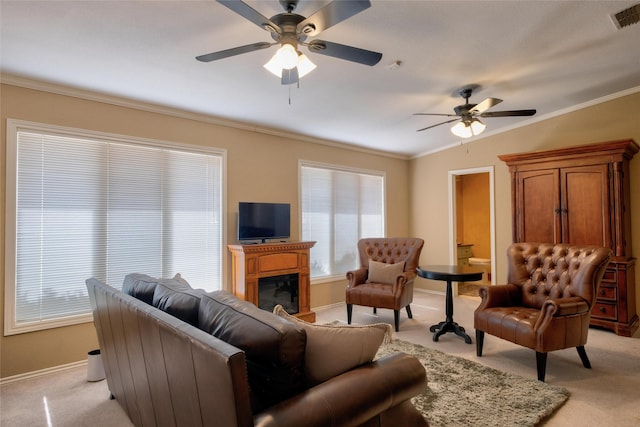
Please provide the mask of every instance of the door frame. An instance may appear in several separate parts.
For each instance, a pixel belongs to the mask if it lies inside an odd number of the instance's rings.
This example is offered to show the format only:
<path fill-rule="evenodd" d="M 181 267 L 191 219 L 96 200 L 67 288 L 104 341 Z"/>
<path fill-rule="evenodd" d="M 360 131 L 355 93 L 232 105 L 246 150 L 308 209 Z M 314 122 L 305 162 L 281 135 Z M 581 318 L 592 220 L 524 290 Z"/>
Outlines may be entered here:
<path fill-rule="evenodd" d="M 491 272 L 491 285 L 495 285 L 496 281 L 496 272 L 495 231 L 495 199 L 494 166 L 486 166 L 466 169 L 452 170 L 448 172 L 448 189 L 449 211 L 449 246 L 450 250 L 449 263 L 454 266 L 457 261 L 457 250 L 456 227 L 457 220 L 456 203 L 456 176 L 484 173 L 488 173 L 489 175 L 490 236 Z M 454 295 L 458 295 L 458 285 L 456 281 L 454 288 Z"/>

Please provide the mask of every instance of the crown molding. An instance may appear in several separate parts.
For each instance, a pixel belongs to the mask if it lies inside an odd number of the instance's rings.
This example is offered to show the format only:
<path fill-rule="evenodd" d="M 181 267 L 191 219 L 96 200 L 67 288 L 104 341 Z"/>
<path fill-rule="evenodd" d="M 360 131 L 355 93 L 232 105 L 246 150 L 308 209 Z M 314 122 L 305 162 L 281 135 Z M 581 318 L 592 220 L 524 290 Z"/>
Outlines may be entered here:
<path fill-rule="evenodd" d="M 225 119 L 215 116 L 178 109 L 117 96 L 100 93 L 56 83 L 43 81 L 15 75 L 2 73 L 0 77 L 0 83 L 30 89 L 97 102 L 154 113 L 216 125 L 283 138 L 291 139 L 352 151 L 386 157 L 403 160 L 409 160 L 410 156 L 401 154 L 359 147 L 348 143 L 323 139 L 274 128 L 259 126 L 249 123 Z"/>

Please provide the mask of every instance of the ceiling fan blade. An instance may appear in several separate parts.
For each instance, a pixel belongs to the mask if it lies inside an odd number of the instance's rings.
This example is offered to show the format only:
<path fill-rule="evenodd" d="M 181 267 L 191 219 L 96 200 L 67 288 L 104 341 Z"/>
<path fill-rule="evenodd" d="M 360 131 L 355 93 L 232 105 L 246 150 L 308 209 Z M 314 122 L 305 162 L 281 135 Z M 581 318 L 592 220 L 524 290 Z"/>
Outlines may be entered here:
<path fill-rule="evenodd" d="M 436 116 L 453 117 L 460 117 L 457 115 L 453 114 L 449 114 L 431 113 L 415 113 L 412 115 L 417 115 L 432 116 Z"/>
<path fill-rule="evenodd" d="M 297 67 L 294 67 L 290 69 L 282 69 L 281 84 L 283 85 L 296 84 L 299 80 L 299 75 Z"/>
<path fill-rule="evenodd" d="M 367 0 L 359 0 L 355 1 L 334 1 L 328 4 L 298 24 L 297 27 L 298 31 L 308 36 L 315 36 L 326 29 L 353 16 L 358 13 L 370 7 L 371 3 Z"/>
<path fill-rule="evenodd" d="M 312 52 L 334 57 L 349 61 L 371 66 L 372 66 L 378 63 L 382 57 L 383 54 L 367 50 L 340 44 L 321 40 L 314 40 L 307 44 L 308 48 Z"/>
<path fill-rule="evenodd" d="M 417 133 L 418 132 L 430 129 L 441 125 L 453 122 L 458 120 L 458 118 L 454 118 L 456 119 L 453 119 L 443 122 L 433 125 L 420 129 L 417 130 Z"/>
<path fill-rule="evenodd" d="M 251 44 L 229 49 L 202 55 L 196 57 L 197 60 L 203 62 L 209 62 L 233 56 L 251 52 L 267 48 L 273 45 L 275 43 L 261 42 Z"/>
<path fill-rule="evenodd" d="M 279 26 L 274 23 L 269 19 L 242 1 L 238 0 L 217 0 L 217 2 L 225 6 L 231 10 L 265 30 L 280 32 Z"/>
<path fill-rule="evenodd" d="M 482 113 L 492 107 L 502 102 L 502 100 L 501 99 L 493 98 L 487 98 L 469 110 L 470 113 Z"/>
<path fill-rule="evenodd" d="M 526 109 L 524 110 L 517 110 L 503 111 L 487 112 L 480 114 L 480 117 L 489 117 L 487 118 L 496 117 L 522 116 L 532 116 L 536 114 L 536 109 Z"/>

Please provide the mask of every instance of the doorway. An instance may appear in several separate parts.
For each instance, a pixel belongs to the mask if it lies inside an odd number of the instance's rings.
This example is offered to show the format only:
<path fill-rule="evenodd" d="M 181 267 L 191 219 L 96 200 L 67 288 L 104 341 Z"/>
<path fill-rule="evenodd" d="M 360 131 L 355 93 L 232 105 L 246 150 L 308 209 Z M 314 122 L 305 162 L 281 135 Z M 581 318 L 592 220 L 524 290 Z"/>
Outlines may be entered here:
<path fill-rule="evenodd" d="M 493 166 L 449 171 L 449 219 L 450 264 L 470 265 L 485 272 L 482 282 L 456 283 L 454 287 L 454 295 L 460 294 L 476 296 L 478 285 L 495 283 L 495 248 L 494 175 Z"/>

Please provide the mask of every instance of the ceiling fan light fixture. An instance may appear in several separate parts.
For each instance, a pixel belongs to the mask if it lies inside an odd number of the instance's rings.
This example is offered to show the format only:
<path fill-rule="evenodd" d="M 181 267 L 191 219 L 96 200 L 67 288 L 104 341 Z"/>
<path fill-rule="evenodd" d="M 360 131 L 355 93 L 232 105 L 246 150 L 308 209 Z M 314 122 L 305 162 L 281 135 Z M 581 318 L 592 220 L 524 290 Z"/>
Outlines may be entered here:
<path fill-rule="evenodd" d="M 486 125 L 476 118 L 471 119 L 473 120 L 467 121 L 461 121 L 457 123 L 451 128 L 451 132 L 455 135 L 462 138 L 469 138 L 480 134 L 486 129 Z"/>
<path fill-rule="evenodd" d="M 309 59 L 306 55 L 302 54 L 301 53 L 298 57 L 298 61 L 297 66 L 299 77 L 301 78 L 303 77 L 316 68 L 316 65 L 311 61 Z"/>
<path fill-rule="evenodd" d="M 470 125 L 473 135 L 478 135 L 482 133 L 486 128 L 486 125 L 478 119 L 474 119 L 471 123 L 471 125 Z"/>
<path fill-rule="evenodd" d="M 272 59 L 275 59 L 280 67 L 286 69 L 290 69 L 296 66 L 298 61 L 298 54 L 295 47 L 288 43 L 284 43 L 278 50 Z"/>
<path fill-rule="evenodd" d="M 265 65 L 264 63 L 264 68 L 266 69 L 276 76 L 276 77 L 281 78 L 283 68 L 277 63 L 276 56 L 274 55 Z"/>
<path fill-rule="evenodd" d="M 296 50 L 291 44 L 284 44 L 276 53 L 263 67 L 279 78 L 281 78 L 284 70 L 290 70 L 297 67 L 298 77 L 301 78 L 316 68 L 316 65 L 305 55 Z M 291 50 L 295 55 L 293 65 L 289 66 L 292 62 L 289 57 Z M 282 57 L 279 55 L 283 48 L 286 61 L 283 64 Z"/>

